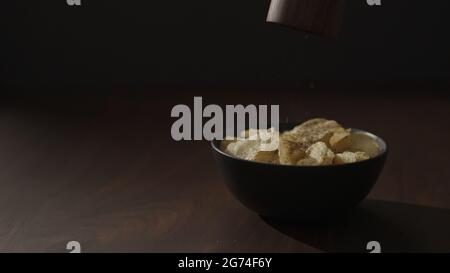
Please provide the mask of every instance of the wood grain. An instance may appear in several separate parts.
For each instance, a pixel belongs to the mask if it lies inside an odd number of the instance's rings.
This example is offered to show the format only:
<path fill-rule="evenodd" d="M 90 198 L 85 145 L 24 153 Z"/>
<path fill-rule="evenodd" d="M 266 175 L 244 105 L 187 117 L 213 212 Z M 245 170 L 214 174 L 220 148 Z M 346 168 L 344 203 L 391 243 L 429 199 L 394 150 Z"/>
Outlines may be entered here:
<path fill-rule="evenodd" d="M 78 240 L 84 252 L 286 252 L 365 251 L 365 242 L 379 239 L 388 251 L 450 251 L 450 241 L 448 236 L 450 213 L 450 174 L 447 155 L 450 148 L 450 109 L 449 99 L 437 99 L 425 96 L 412 96 L 405 98 L 382 96 L 355 96 L 347 97 L 327 95 L 327 99 L 306 89 L 272 92 L 228 92 L 216 93 L 196 91 L 150 93 L 129 94 L 125 92 L 107 96 L 72 99 L 61 97 L 28 98 L 2 102 L 0 120 L 0 252 L 66 252 L 65 246 L 68 241 Z M 391 152 L 385 169 L 369 198 L 376 200 L 367 203 L 351 217 L 339 225 L 315 228 L 263 219 L 249 211 L 234 199 L 226 189 L 212 159 L 208 142 L 173 142 L 170 137 L 170 109 L 177 103 L 192 105 L 193 94 L 203 96 L 205 104 L 280 103 L 283 119 L 294 121 L 316 116 L 332 117 L 349 126 L 364 128 L 384 137 L 390 146 Z"/>

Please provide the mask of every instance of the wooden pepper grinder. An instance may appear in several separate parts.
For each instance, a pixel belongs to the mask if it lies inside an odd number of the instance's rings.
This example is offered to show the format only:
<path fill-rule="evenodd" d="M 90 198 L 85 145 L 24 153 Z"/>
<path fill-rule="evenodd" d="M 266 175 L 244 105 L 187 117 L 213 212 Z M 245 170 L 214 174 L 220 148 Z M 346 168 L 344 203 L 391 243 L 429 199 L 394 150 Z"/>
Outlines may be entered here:
<path fill-rule="evenodd" d="M 342 22 L 345 4 L 345 0 L 272 0 L 270 6 L 267 18 L 267 22 L 275 23 L 303 30 L 308 32 L 330 37 L 335 37 L 338 35 Z"/>

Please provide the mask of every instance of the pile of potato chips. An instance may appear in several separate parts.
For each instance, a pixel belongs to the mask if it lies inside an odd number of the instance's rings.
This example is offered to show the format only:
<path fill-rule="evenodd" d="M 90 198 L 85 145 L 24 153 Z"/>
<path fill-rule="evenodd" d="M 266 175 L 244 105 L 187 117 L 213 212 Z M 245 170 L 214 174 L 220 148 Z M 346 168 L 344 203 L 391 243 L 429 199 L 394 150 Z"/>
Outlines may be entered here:
<path fill-rule="evenodd" d="M 375 139 L 363 133 L 353 132 L 349 129 L 343 128 L 340 124 L 333 120 L 329 120 L 321 118 L 315 118 L 307 121 L 297 126 L 292 130 L 280 133 L 273 128 L 266 130 L 260 130 L 252 129 L 242 132 L 239 138 L 228 139 L 221 142 L 221 150 L 236 157 L 257 162 L 288 165 L 315 166 L 351 163 L 368 159 L 375 156 L 379 153 L 379 146 Z"/>

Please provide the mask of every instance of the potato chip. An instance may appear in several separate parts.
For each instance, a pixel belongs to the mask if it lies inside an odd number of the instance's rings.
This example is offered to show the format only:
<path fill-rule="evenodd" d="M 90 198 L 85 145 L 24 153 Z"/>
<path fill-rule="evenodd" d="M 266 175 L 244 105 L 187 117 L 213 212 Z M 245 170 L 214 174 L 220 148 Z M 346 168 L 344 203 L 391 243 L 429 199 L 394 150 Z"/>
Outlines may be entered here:
<path fill-rule="evenodd" d="M 260 130 L 259 133 L 259 138 L 261 142 L 260 150 L 263 151 L 277 151 L 279 147 L 279 132 L 273 128 L 271 128 L 267 130 Z"/>
<path fill-rule="evenodd" d="M 279 160 L 281 164 L 290 165 L 295 165 L 297 162 L 305 157 L 306 153 L 307 146 L 301 143 L 296 142 L 292 139 L 290 134 L 285 133 L 280 136 L 278 153 L 279 155 Z"/>
<path fill-rule="evenodd" d="M 254 156 L 254 157 L 250 159 L 250 160 L 262 163 L 266 163 L 279 164 L 279 160 L 278 151 L 258 151 Z"/>
<path fill-rule="evenodd" d="M 303 166 L 316 166 L 320 165 L 315 159 L 308 157 L 309 158 L 300 159 L 302 160 L 298 161 L 296 165 Z"/>
<path fill-rule="evenodd" d="M 294 128 L 293 131 L 299 131 L 308 130 L 315 127 L 319 126 L 323 126 L 328 120 L 323 118 L 314 118 L 302 123 Z"/>
<path fill-rule="evenodd" d="M 345 152 L 337 154 L 336 155 L 334 159 L 334 164 L 343 164 L 352 163 L 369 159 L 370 157 L 364 152 L 359 152 Z"/>
<path fill-rule="evenodd" d="M 317 119 L 313 119 L 303 123 L 295 128 L 289 132 L 295 140 L 297 142 L 304 143 L 309 146 L 319 141 L 328 144 L 330 139 L 335 132 L 341 132 L 345 130 L 340 124 L 335 121 L 318 118 Z"/>
<path fill-rule="evenodd" d="M 268 129 L 260 129 L 262 130 L 252 129 L 241 132 L 240 138 L 236 139 L 233 141 L 222 141 L 221 146 L 221 150 L 239 158 L 260 162 L 271 163 L 279 163 L 278 149 L 279 143 L 279 132 L 273 128 Z"/>
<path fill-rule="evenodd" d="M 230 143 L 227 147 L 227 149 L 231 155 L 233 155 L 239 158 L 250 160 L 255 157 L 255 156 L 259 149 L 259 141 L 249 140 L 237 140 L 237 141 Z"/>
<path fill-rule="evenodd" d="M 318 131 L 331 131 L 337 128 L 343 128 L 340 124 L 333 120 L 328 120 L 320 118 L 315 118 L 317 119 L 312 119 L 305 122 L 300 125 L 295 127 L 292 131 L 293 132 L 300 132 L 309 131 L 309 132 L 313 131 L 317 132 Z"/>
<path fill-rule="evenodd" d="M 220 142 L 220 150 L 226 153 L 231 153 L 228 149 L 229 144 L 233 143 L 237 140 L 235 139 L 225 139 Z"/>
<path fill-rule="evenodd" d="M 316 118 L 305 122 L 291 130 L 281 134 L 273 128 L 267 129 L 250 129 L 242 132 L 239 138 L 235 139 L 229 139 L 222 141 L 220 146 L 221 150 L 236 157 L 257 162 L 290 165 L 313 166 L 339 164 L 351 163 L 368 159 L 379 154 L 379 146 L 375 139 L 369 135 L 364 133 L 353 132 L 349 129 L 343 128 L 340 124 L 333 120 L 328 120 L 321 118 Z"/>
<path fill-rule="evenodd" d="M 352 133 L 336 142 L 331 146 L 332 150 L 336 153 L 342 153 L 347 151 L 350 152 L 356 152 L 360 151 L 365 152 L 368 156 L 373 157 L 379 154 L 379 146 L 375 139 L 364 133 L 352 132 Z"/>
<path fill-rule="evenodd" d="M 241 132 L 240 136 L 242 139 L 249 140 L 255 140 L 260 141 L 260 150 L 263 151 L 274 151 L 278 150 L 279 140 L 279 133 L 275 128 L 271 128 L 269 129 L 251 129 Z"/>
<path fill-rule="evenodd" d="M 340 128 L 335 131 L 329 140 L 329 146 L 332 147 L 336 146 L 336 144 L 342 140 L 350 135 L 350 131 L 343 128 Z"/>
<path fill-rule="evenodd" d="M 333 164 L 333 161 L 335 156 L 334 152 L 330 149 L 328 147 L 325 142 L 317 142 L 309 147 L 306 152 L 308 160 L 299 161 L 298 164 L 305 164 L 305 162 L 314 162 L 315 160 L 316 164 L 314 165 L 329 165 Z"/>

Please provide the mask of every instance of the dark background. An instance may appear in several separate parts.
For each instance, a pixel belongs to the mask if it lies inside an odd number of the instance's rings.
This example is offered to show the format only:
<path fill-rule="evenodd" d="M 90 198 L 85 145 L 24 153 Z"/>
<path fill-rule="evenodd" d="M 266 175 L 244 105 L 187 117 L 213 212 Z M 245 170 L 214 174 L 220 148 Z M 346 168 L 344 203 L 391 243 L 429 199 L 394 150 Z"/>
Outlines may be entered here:
<path fill-rule="evenodd" d="M 69 7 L 64 0 L 34 1 L 22 0 L 18 1 L 5 1 L 0 7 L 0 60 L 1 70 L 0 83 L 3 89 L 21 88 L 25 89 L 73 87 L 83 90 L 87 88 L 177 86 L 255 86 L 260 87 L 297 86 L 312 81 L 368 81 L 372 82 L 407 81 L 446 82 L 450 73 L 450 41 L 448 34 L 450 2 L 442 0 L 425 1 L 421 0 L 408 0 L 382 1 L 382 7 L 369 7 L 364 0 L 348 0 L 344 28 L 338 40 L 304 35 L 306 34 L 264 22 L 269 4 L 268 0 L 238 0 L 222 1 L 200 0 L 129 1 L 121 0 L 82 0 L 82 7 Z"/>

